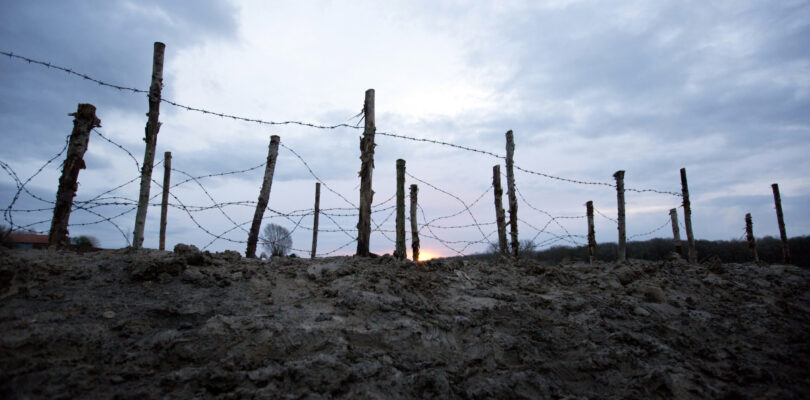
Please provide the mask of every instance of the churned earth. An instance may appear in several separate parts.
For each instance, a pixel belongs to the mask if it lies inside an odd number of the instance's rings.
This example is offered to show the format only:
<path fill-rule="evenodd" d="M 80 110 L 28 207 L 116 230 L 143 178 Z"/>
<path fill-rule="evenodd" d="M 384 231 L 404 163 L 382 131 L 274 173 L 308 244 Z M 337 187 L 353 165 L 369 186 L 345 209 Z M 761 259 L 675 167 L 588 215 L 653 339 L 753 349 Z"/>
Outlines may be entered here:
<path fill-rule="evenodd" d="M 792 266 L 714 263 L 691 265 L 681 261 L 543 265 L 528 261 L 490 263 L 460 260 L 434 260 L 419 265 L 385 256 L 378 258 L 337 257 L 317 259 L 276 258 L 270 261 L 241 258 L 235 251 L 212 254 L 179 244 L 173 252 L 122 249 L 82 253 L 39 250 L 0 250 L 0 393 L 2 399 L 59 398 L 443 398 L 809 398 L 810 386 L 810 271 Z"/>

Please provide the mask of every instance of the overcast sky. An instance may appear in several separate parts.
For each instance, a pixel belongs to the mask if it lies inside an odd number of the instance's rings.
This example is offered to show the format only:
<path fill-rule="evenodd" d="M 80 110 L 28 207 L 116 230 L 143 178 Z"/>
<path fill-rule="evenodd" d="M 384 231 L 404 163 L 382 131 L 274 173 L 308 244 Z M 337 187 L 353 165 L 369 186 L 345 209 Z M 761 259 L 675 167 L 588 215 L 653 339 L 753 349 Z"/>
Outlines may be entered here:
<path fill-rule="evenodd" d="M 679 168 L 688 169 L 695 235 L 700 239 L 738 239 L 743 233 L 745 212 L 752 213 L 756 236 L 779 236 L 770 184 L 779 182 L 789 237 L 810 234 L 810 36 L 810 1 L 640 1 L 378 2 L 140 1 L 7 1 L 0 3 L 0 50 L 64 66 L 112 84 L 149 89 L 153 41 L 166 43 L 163 98 L 211 111 L 271 121 L 294 120 L 322 124 L 358 123 L 365 89 L 375 88 L 377 131 L 444 141 L 505 155 L 505 131 L 515 130 L 517 166 L 568 179 L 612 183 L 615 170 L 626 170 L 626 187 L 680 192 Z M 103 124 L 99 131 L 128 149 L 142 162 L 146 95 L 122 92 L 17 59 L 0 57 L 0 157 L 24 180 L 62 148 L 78 103 L 93 103 Z M 163 103 L 157 155 L 172 151 L 174 168 L 196 176 L 249 168 L 264 163 L 270 135 L 280 135 L 282 144 L 298 153 L 318 177 L 350 202 L 323 188 L 320 207 L 351 207 L 358 203 L 359 130 L 256 125 L 182 110 Z M 395 159 L 406 159 L 408 173 L 471 204 L 484 194 L 469 212 L 436 221 L 431 233 L 453 244 L 422 237 L 423 252 L 445 255 L 483 251 L 487 244 L 464 245 L 493 232 L 492 166 L 503 161 L 490 156 L 437 145 L 377 135 L 374 178 L 375 206 L 390 198 L 395 192 Z M 517 171 L 521 238 L 549 245 L 556 235 L 585 235 L 585 219 L 565 219 L 549 223 L 549 216 L 583 216 L 588 199 L 607 217 L 616 218 L 616 190 L 608 186 L 571 184 Z M 76 200 L 86 200 L 138 176 L 134 161 L 96 134 L 91 138 Z M 287 148 L 280 149 L 269 207 L 284 212 L 313 207 L 315 178 Z M 628 236 L 649 232 L 668 222 L 668 210 L 679 205 L 681 198 L 666 194 L 627 192 Z M 216 202 L 256 200 L 263 171 L 259 168 L 248 173 L 201 180 Z M 217 235 L 253 218 L 251 207 L 232 206 L 193 214 L 200 225 Z M 167 245 L 190 243 L 203 247 L 213 239 L 180 210 L 170 209 Z M 464 211 L 462 202 L 409 177 L 406 183 L 420 185 L 419 200 L 427 220 Z M 125 247 L 127 239 L 109 223 L 71 226 L 71 235 L 90 234 L 99 238 L 103 247 Z M 31 192 L 54 200 L 61 157 L 28 184 Z M 213 202 L 191 181 L 175 189 L 175 195 L 187 206 L 208 206 Z M 15 223 L 47 231 L 51 212 L 13 213 Z M 321 232 L 318 253 L 330 252 L 349 242 L 353 233 Z M 606 217 L 596 216 L 597 242 L 616 241 L 616 225 Z M 159 207 L 151 207 L 144 246 L 157 248 Z M 4 209 L 17 191 L 13 179 L 4 172 L 0 182 L 0 202 Z M 299 227 L 293 234 L 293 248 L 309 249 L 312 232 Z M 394 244 L 380 233 L 373 233 L 371 247 L 377 253 L 391 252 Z M 49 207 L 24 193 L 13 207 L 20 210 Z M 126 233 L 133 231 L 133 211 L 112 220 Z M 218 240 L 207 249 L 244 251 L 244 244 Z M 137 181 L 108 195 L 137 199 Z M 373 214 L 384 229 L 393 229 L 394 218 L 388 210 Z M 71 224 L 93 222 L 99 217 L 75 210 Z M 344 229 L 354 229 L 357 217 L 332 217 Z M 127 210 L 111 206 L 94 209 L 107 217 Z M 641 239 L 672 236 L 669 225 Z M 248 235 L 236 228 L 225 237 L 242 242 Z M 266 220 L 293 229 L 295 222 L 279 217 Z M 321 228 L 336 231 L 334 221 L 321 217 Z M 446 229 L 478 221 L 482 228 Z M 353 243 L 332 254 L 353 254 Z M 312 227 L 312 217 L 303 218 L 301 227 Z M 171 179 L 176 183 L 185 178 L 176 171 Z M 162 180 L 162 166 L 152 177 Z"/>

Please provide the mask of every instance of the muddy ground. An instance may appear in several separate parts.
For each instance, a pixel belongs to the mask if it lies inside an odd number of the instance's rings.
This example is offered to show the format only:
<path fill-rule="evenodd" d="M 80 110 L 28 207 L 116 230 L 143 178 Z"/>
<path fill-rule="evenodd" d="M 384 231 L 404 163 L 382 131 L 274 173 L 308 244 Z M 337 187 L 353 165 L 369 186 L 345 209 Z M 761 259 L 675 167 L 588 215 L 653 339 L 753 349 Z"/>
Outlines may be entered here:
<path fill-rule="evenodd" d="M 181 244 L 175 252 L 110 250 L 78 254 L 70 251 L 0 250 L 0 398 L 380 398 L 808 398 L 810 391 L 810 271 L 791 266 L 746 264 L 687 264 L 682 261 L 541 265 L 532 262 L 498 263 L 435 260 L 419 266 L 385 257 L 370 259 L 339 257 L 310 260 L 279 258 L 268 261 L 242 259 L 237 253 L 205 254 Z"/>

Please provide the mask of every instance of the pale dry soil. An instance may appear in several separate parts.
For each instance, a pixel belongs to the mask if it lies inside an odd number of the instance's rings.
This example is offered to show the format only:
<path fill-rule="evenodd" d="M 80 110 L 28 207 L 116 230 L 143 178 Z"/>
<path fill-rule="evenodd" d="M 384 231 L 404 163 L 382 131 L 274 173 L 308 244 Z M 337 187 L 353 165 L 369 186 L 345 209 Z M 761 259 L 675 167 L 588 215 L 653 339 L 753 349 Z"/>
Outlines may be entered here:
<path fill-rule="evenodd" d="M 279 258 L 268 261 L 245 259 L 234 252 L 208 254 L 180 244 L 174 252 L 114 250 L 83 253 L 36 250 L 0 250 L 0 399 L 187 398 L 380 398 L 639 398 L 810 398 L 810 271 L 792 266 L 747 264 L 687 264 L 682 261 L 541 265 L 531 262 L 432 261 L 418 265 L 385 257 L 371 259 L 339 257 L 310 260 Z"/>

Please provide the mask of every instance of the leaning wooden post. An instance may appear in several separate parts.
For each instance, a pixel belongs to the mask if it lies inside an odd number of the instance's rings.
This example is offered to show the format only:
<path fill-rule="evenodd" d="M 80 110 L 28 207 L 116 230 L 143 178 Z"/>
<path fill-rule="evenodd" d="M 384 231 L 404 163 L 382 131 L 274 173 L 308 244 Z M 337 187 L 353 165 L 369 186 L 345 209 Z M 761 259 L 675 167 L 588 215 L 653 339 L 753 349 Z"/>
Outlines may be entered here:
<path fill-rule="evenodd" d="M 163 186 L 161 210 L 159 245 L 159 250 L 165 250 L 165 243 L 167 219 L 168 202 L 170 190 L 171 161 L 172 157 L 171 152 L 164 152 L 164 173 Z"/>
<path fill-rule="evenodd" d="M 405 173 L 406 165 L 405 160 L 399 158 L 396 162 L 396 235 L 395 250 L 393 254 L 395 258 L 402 260 L 408 257 L 407 256 L 405 237 Z"/>
<path fill-rule="evenodd" d="M 507 184 L 509 207 L 509 220 L 511 241 L 512 255 L 517 258 L 519 249 L 518 228 L 518 211 L 517 196 L 515 191 L 514 170 L 514 164 L 513 159 L 515 146 L 512 129 L 506 132 L 506 158 L 505 162 L 506 166 Z"/>
<path fill-rule="evenodd" d="M 778 223 L 782 244 L 783 264 L 787 264 L 791 263 L 791 258 L 789 248 L 788 241 L 786 233 L 779 189 L 778 184 L 774 183 L 772 186 L 773 193 Z"/>
<path fill-rule="evenodd" d="M 745 217 L 746 229 L 746 235 L 749 249 L 751 250 L 752 256 L 755 262 L 759 261 L 755 238 L 753 234 L 752 221 L 751 213 L 747 213 Z"/>
<path fill-rule="evenodd" d="M 279 147 L 280 137 L 276 135 L 272 135 L 270 141 L 265 171 L 261 189 L 248 238 L 246 253 L 246 257 L 250 258 L 254 258 L 264 212 L 268 204 L 270 195 L 274 171 Z"/>
<path fill-rule="evenodd" d="M 680 172 L 682 187 L 682 192 L 684 212 L 684 217 L 688 246 L 688 257 L 690 263 L 697 263 L 697 254 L 693 232 L 691 218 L 691 204 L 689 198 L 689 193 L 686 172 L 686 168 L 681 168 Z"/>
<path fill-rule="evenodd" d="M 374 166 L 374 137 L 376 129 L 375 122 L 375 93 L 374 89 L 368 89 L 365 93 L 365 98 L 363 111 L 365 123 L 363 135 L 360 140 L 361 160 L 361 169 L 359 173 L 361 179 L 360 190 L 360 194 L 359 217 L 357 226 L 358 230 L 357 247 L 356 255 L 361 256 L 369 256 L 370 237 L 371 227 L 371 205 L 373 200 L 372 179 L 372 174 Z"/>
<path fill-rule="evenodd" d="M 596 246 L 595 237 L 594 216 L 593 201 L 586 201 L 586 209 L 588 229 L 588 247 L 589 261 L 592 265 L 596 260 Z"/>
<path fill-rule="evenodd" d="M 679 256 L 683 256 L 682 242 L 681 241 L 678 221 L 677 212 L 677 208 L 672 208 L 669 213 L 671 220 L 671 226 L 672 228 L 675 251 Z"/>
<path fill-rule="evenodd" d="M 58 248 L 68 245 L 68 227 L 70 214 L 73 202 L 78 186 L 77 182 L 79 171 L 86 167 L 83 157 L 88 147 L 90 133 L 93 128 L 100 127 L 100 120 L 95 116 L 96 107 L 90 104 L 79 104 L 77 112 L 68 115 L 74 117 L 73 124 L 73 129 L 69 139 L 69 143 L 66 157 L 59 182 L 54 211 L 49 234 L 48 248 Z"/>
<path fill-rule="evenodd" d="M 417 213 L 417 200 L 418 188 L 416 184 L 412 184 L 410 187 L 410 221 L 412 241 L 412 258 L 414 262 L 419 262 L 419 255 L 420 243 L 418 234 Z"/>
<path fill-rule="evenodd" d="M 625 201 L 624 196 L 625 192 L 624 187 L 624 177 L 625 171 L 619 170 L 614 173 L 614 177 L 616 181 L 618 212 L 618 261 L 622 261 L 626 260 L 626 237 L 625 214 Z"/>
<path fill-rule="evenodd" d="M 159 108 L 161 100 L 164 55 L 165 45 L 159 42 L 155 42 L 153 55 L 152 78 L 148 98 L 149 105 L 148 120 L 145 129 L 145 138 L 146 146 L 142 168 L 140 192 L 133 235 L 133 248 L 141 249 L 144 239 L 144 229 L 150 194 L 151 180 L 158 132 L 161 125 L 159 121 Z"/>
<path fill-rule="evenodd" d="M 505 212 L 503 208 L 502 199 L 503 191 L 501 185 L 500 165 L 495 165 L 493 168 L 493 180 L 494 196 L 496 219 L 498 234 L 499 251 L 501 255 L 508 256 L 509 254 L 505 223 Z"/>
<path fill-rule="evenodd" d="M 311 253 L 311 258 L 315 258 L 316 254 L 317 244 L 318 229 L 319 219 L 319 210 L 320 186 L 321 186 L 320 182 L 316 182 L 315 191 L 314 215 L 313 224 L 313 233 Z"/>

